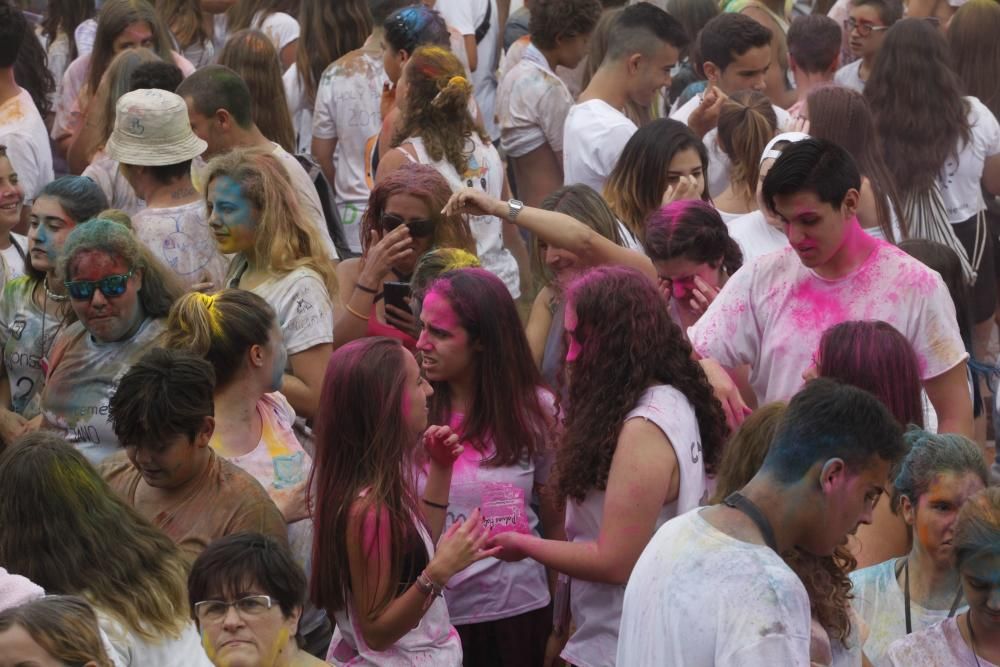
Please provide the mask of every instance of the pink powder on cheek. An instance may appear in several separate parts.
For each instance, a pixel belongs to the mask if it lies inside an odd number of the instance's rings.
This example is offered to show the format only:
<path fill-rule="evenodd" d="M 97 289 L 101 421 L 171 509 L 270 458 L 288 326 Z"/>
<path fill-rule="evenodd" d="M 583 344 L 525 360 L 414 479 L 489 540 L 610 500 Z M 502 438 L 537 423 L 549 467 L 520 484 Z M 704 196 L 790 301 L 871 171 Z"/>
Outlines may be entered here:
<path fill-rule="evenodd" d="M 582 352 L 582 345 L 577 341 L 576 337 L 571 334 L 569 339 L 569 343 L 566 358 L 566 362 L 572 362 L 578 359 Z"/>

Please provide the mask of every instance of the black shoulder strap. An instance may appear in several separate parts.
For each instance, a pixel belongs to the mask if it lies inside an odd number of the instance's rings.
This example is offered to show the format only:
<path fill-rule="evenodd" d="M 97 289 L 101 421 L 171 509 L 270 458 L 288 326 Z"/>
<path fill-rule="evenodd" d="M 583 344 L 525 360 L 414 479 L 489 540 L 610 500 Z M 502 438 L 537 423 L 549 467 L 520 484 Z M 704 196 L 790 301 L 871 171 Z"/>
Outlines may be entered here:
<path fill-rule="evenodd" d="M 482 22 L 477 28 L 475 32 L 475 40 L 478 45 L 485 38 L 491 27 L 492 1 L 494 0 L 487 0 L 487 4 L 486 13 Z"/>
<path fill-rule="evenodd" d="M 758 528 L 768 546 L 777 553 L 777 544 L 773 529 L 769 521 L 754 503 L 738 492 L 734 492 L 723 500 L 723 504 L 743 512 Z"/>

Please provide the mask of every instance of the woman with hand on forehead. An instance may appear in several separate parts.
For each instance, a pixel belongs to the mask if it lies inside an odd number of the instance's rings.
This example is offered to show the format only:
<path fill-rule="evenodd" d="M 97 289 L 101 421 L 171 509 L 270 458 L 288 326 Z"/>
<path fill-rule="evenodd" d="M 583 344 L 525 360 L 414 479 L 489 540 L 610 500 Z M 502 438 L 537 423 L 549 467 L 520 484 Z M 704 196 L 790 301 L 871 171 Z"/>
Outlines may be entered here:
<path fill-rule="evenodd" d="M 433 248 L 456 248 L 475 253 L 476 244 L 467 222 L 458 214 L 441 212 L 452 193 L 448 182 L 431 166 L 407 162 L 391 173 L 372 190 L 367 208 L 361 222 L 362 258 L 343 260 L 337 267 L 338 283 L 342 286 L 340 297 L 343 309 L 334 326 L 334 337 L 337 347 L 366 336 L 386 336 L 398 339 L 411 351 L 415 349 L 419 327 L 411 312 L 386 301 L 384 283 L 409 283 L 415 267 L 421 256 Z"/>

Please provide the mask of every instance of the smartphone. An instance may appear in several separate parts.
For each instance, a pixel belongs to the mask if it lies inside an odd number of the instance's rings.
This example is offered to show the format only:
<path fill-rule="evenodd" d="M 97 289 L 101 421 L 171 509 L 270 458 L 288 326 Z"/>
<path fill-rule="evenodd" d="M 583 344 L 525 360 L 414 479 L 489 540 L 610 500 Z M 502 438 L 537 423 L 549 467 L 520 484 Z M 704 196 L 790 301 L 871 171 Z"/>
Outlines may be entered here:
<path fill-rule="evenodd" d="M 383 284 L 384 290 L 384 297 L 386 305 L 392 305 L 405 312 L 410 312 L 410 307 L 406 301 L 411 295 L 411 291 L 409 283 L 403 282 L 386 282 Z"/>

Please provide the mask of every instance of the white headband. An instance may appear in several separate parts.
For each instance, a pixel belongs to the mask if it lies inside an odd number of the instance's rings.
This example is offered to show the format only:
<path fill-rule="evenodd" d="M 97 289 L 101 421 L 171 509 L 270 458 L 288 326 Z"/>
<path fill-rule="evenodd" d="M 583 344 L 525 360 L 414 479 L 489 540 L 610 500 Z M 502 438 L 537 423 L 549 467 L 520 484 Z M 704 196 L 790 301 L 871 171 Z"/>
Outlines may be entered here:
<path fill-rule="evenodd" d="M 794 143 L 811 138 L 810 135 L 800 132 L 784 132 L 777 135 L 769 141 L 764 150 L 760 159 L 760 163 L 768 159 L 777 159 L 783 151 L 774 149 L 774 146 L 780 142 L 785 142 Z"/>

